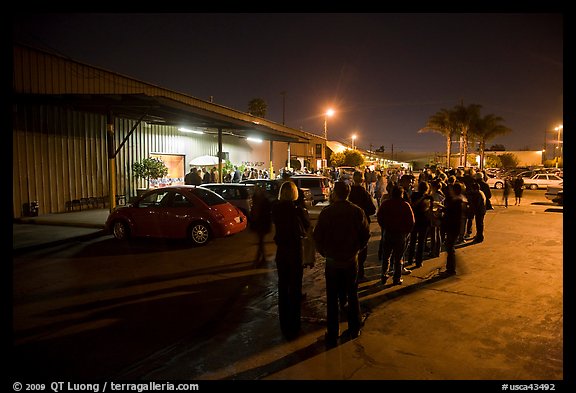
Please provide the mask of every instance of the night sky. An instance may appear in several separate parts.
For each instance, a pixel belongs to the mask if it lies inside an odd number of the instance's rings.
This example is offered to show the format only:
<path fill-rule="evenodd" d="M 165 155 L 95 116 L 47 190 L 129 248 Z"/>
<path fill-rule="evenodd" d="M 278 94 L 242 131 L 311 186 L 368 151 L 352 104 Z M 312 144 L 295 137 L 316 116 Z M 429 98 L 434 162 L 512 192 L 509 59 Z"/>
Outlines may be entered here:
<path fill-rule="evenodd" d="M 149 14 L 20 14 L 14 17 L 14 40 L 50 49 L 73 59 L 189 95 L 242 111 L 247 111 L 250 99 L 261 98 L 268 104 L 267 119 L 309 132 L 322 134 L 326 108 L 333 107 L 337 114 L 328 120 L 328 138 L 350 143 L 351 134 L 357 134 L 356 145 L 365 149 L 383 146 L 388 153 L 394 144 L 394 151 L 445 151 L 445 139 L 437 133 L 418 134 L 430 116 L 443 108 L 449 109 L 460 103 L 482 105 L 481 115 L 492 114 L 504 117 L 504 124 L 513 130 L 510 134 L 488 141 L 488 145 L 503 144 L 507 150 L 542 149 L 547 130 L 548 141 L 553 142 L 557 136 L 552 129 L 563 122 L 563 14 L 526 13 L 458 13 L 286 14 Z"/>

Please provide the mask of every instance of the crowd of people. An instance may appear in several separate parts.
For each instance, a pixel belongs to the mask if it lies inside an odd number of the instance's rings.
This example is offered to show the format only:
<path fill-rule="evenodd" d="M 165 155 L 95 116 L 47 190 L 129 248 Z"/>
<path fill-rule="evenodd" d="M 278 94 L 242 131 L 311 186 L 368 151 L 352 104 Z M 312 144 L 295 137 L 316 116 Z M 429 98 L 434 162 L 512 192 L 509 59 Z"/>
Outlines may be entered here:
<path fill-rule="evenodd" d="M 493 209 L 491 202 L 492 195 L 483 172 L 476 172 L 473 168 L 444 170 L 428 168 L 418 173 L 402 169 L 356 171 L 350 179 L 335 179 L 329 204 L 322 209 L 314 228 L 305 208 L 299 201 L 298 187 L 287 177 L 281 186 L 278 200 L 266 206 L 270 213 L 266 218 L 265 231 L 271 231 L 274 223 L 280 323 L 282 332 L 287 339 L 293 339 L 299 335 L 301 301 L 306 296 L 302 292 L 303 262 L 303 239 L 312 235 L 316 250 L 325 260 L 325 271 L 327 306 L 327 324 L 325 342 L 328 347 L 335 346 L 340 335 L 339 322 L 342 313 L 347 313 L 348 329 L 345 333 L 351 338 L 357 337 L 361 330 L 361 312 L 358 297 L 358 284 L 366 279 L 364 271 L 370 234 L 370 220 L 375 217 L 381 230 L 378 253 L 381 270 L 380 280 L 384 286 L 392 276 L 392 285 L 402 285 L 402 276 L 423 265 L 425 253 L 430 257 L 438 257 L 443 249 L 446 253 L 446 267 L 442 274 L 448 276 L 457 274 L 456 246 L 462 242 L 479 243 L 484 242 L 484 218 L 488 210 Z M 258 258 L 262 258 L 263 250 L 259 247 Z M 256 212 L 262 216 L 262 209 L 256 208 Z"/>

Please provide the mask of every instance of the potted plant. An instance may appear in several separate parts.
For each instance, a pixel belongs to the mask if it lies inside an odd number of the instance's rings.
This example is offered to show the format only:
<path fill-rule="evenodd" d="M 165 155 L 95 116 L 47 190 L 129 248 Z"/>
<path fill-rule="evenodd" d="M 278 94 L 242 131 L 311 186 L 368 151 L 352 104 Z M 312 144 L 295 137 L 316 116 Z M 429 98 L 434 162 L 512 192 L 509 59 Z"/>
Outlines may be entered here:
<path fill-rule="evenodd" d="M 164 177 L 168 174 L 168 169 L 161 159 L 155 158 L 150 157 L 142 159 L 140 162 L 134 162 L 132 168 L 133 174 L 136 178 L 140 178 L 146 180 L 147 184 L 147 188 L 143 190 L 136 190 L 141 192 L 149 189 L 150 185 L 150 180 L 157 179 Z"/>

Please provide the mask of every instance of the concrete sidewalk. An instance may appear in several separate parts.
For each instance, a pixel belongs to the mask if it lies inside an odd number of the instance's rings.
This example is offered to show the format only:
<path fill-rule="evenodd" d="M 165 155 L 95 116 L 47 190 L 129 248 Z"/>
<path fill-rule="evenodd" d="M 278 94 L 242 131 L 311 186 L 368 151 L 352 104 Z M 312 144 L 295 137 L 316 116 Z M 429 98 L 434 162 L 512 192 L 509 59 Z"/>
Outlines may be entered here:
<path fill-rule="evenodd" d="M 382 286 L 378 283 L 379 265 L 372 263 L 367 272 L 370 280 L 359 284 L 363 310 L 369 312 L 362 334 L 357 340 L 343 341 L 336 348 L 326 351 L 322 343 L 323 323 L 304 321 L 311 327 L 297 340 L 239 359 L 225 367 L 212 369 L 193 377 L 200 380 L 250 379 L 291 380 L 562 380 L 564 371 L 563 347 L 562 270 L 563 241 L 562 209 L 540 200 L 540 196 L 507 209 L 495 203 L 496 210 L 488 213 L 486 220 L 486 239 L 484 243 L 462 247 L 457 251 L 460 263 L 456 277 L 442 278 L 437 275 L 445 266 L 445 254 L 426 260 L 423 267 L 406 276 L 402 286 Z M 14 224 L 14 251 L 23 251 L 92 236 L 102 236 L 108 209 L 23 218 Z M 191 367 L 202 353 L 195 347 L 186 352 L 181 347 L 178 355 L 163 363 L 167 368 L 145 374 L 147 379 L 188 378 Z M 322 273 L 319 265 L 317 271 L 306 271 L 304 288 L 308 293 L 307 304 L 324 306 L 321 287 Z M 162 353 L 142 360 L 148 362 L 158 357 L 165 360 L 166 354 Z"/>
<path fill-rule="evenodd" d="M 70 241 L 86 239 L 101 236 L 107 234 L 104 230 L 106 220 L 109 213 L 109 209 L 92 209 L 78 212 L 58 213 L 41 215 L 34 217 L 24 217 L 14 220 L 13 225 L 13 252 L 17 253 L 30 251 L 53 245 L 61 244 Z"/>

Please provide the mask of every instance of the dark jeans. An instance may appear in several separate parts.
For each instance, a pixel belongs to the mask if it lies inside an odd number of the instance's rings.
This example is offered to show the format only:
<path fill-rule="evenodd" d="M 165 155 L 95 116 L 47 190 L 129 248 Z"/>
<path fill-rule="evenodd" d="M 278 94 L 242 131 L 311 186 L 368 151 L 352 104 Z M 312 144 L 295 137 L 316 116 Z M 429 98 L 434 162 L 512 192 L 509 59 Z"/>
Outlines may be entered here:
<path fill-rule="evenodd" d="M 410 263 L 414 262 L 417 266 L 421 266 L 423 261 L 423 257 L 424 249 L 427 238 L 428 226 L 419 226 L 414 228 L 411 234 L 408 248 L 408 252 L 407 261 Z"/>
<path fill-rule="evenodd" d="M 431 256 L 436 257 L 440 255 L 442 243 L 442 237 L 441 230 L 439 225 L 432 225 L 429 229 L 430 233 L 431 245 Z"/>
<path fill-rule="evenodd" d="M 484 229 L 484 220 L 486 212 L 485 210 L 480 210 L 482 211 L 475 212 L 473 216 L 476 224 L 476 231 L 475 240 L 479 241 L 483 241 L 484 237 L 483 235 Z M 472 219 L 467 220 L 467 228 L 466 232 L 471 234 L 472 230 Z"/>
<path fill-rule="evenodd" d="M 277 263 L 278 275 L 278 308 L 281 330 L 286 337 L 293 337 L 299 333 L 301 326 L 301 308 L 302 288 L 303 266 L 299 263 L 290 265 Z"/>
<path fill-rule="evenodd" d="M 455 245 L 460 234 L 460 232 L 452 231 L 448 231 L 446 234 L 446 243 L 445 241 L 447 257 L 446 268 L 447 272 L 451 273 L 455 273 L 456 269 L 456 260 Z"/>
<path fill-rule="evenodd" d="M 390 262 L 390 257 L 392 260 L 392 264 L 394 268 L 394 273 L 393 280 L 396 281 L 400 280 L 402 272 L 402 257 L 405 250 L 406 240 L 407 234 L 387 231 L 383 231 L 382 258 L 382 275 L 386 274 L 389 268 Z"/>
<path fill-rule="evenodd" d="M 363 278 L 365 273 L 364 270 L 365 260 L 366 262 L 368 250 L 368 246 L 367 246 L 365 247 L 359 251 L 358 256 L 358 278 Z"/>
<path fill-rule="evenodd" d="M 339 294 L 345 292 L 348 304 L 348 330 L 352 333 L 356 333 L 360 330 L 361 324 L 361 315 L 358 295 L 357 278 L 357 265 L 355 264 L 345 268 L 335 268 L 327 264 L 325 270 L 326 285 L 327 305 L 327 337 L 331 339 L 337 339 L 339 335 Z"/>

